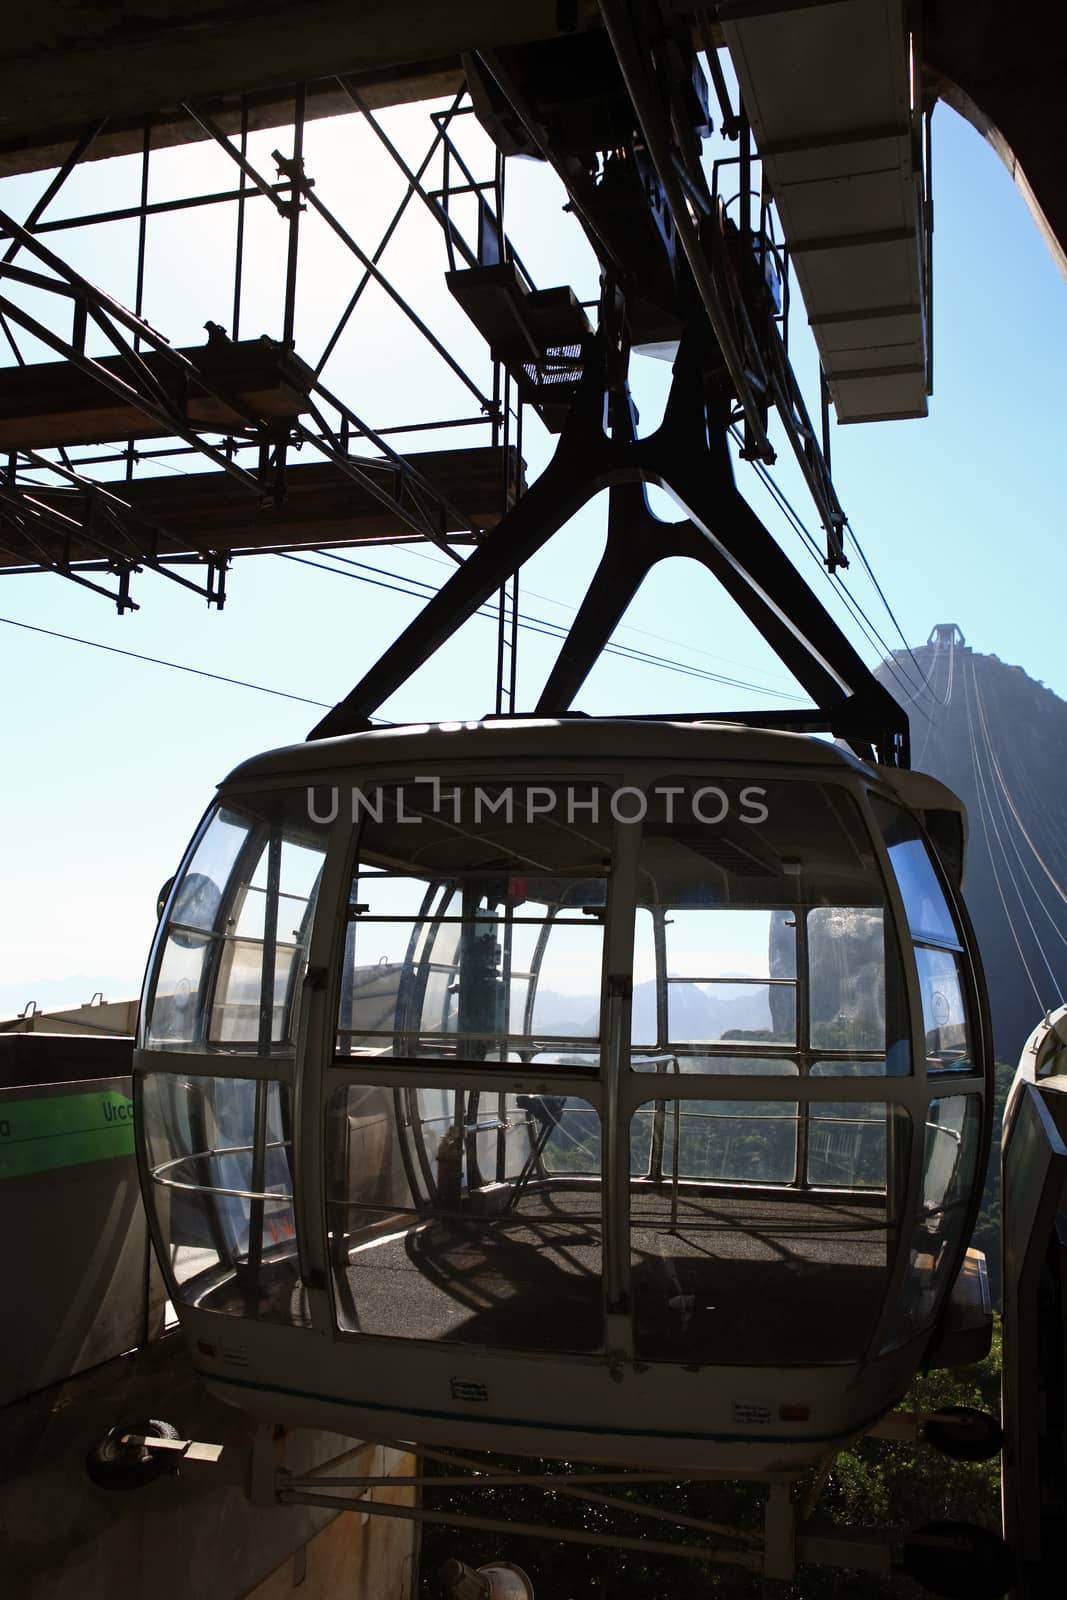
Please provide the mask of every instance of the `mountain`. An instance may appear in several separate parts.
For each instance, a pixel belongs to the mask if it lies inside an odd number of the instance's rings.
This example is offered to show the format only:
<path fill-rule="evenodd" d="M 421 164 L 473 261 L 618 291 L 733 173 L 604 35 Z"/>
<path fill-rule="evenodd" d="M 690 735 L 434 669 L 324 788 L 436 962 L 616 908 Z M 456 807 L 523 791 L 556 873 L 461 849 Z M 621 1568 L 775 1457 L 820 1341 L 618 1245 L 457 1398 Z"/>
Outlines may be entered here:
<path fill-rule="evenodd" d="M 893 666 L 884 665 L 878 675 L 898 698 L 905 699 L 899 679 L 906 675 L 914 684 L 921 673 L 925 687 L 906 701 L 911 720 L 912 766 L 945 782 L 967 804 L 969 840 L 964 894 L 977 934 L 989 988 L 997 1059 L 1016 1063 L 1024 1041 L 1045 1012 L 1063 1003 L 1067 979 L 1067 703 L 1017 667 L 971 649 L 955 624 L 938 624 L 925 647 L 895 653 Z"/>
<path fill-rule="evenodd" d="M 681 984 L 671 987 L 671 1030 L 674 1038 L 697 1041 L 719 1039 L 738 1032 L 767 1031 L 772 1022 L 765 990 L 747 985 L 714 985 Z M 534 1027 L 541 1032 L 564 1034 L 573 1031 L 578 1038 L 595 1037 L 599 1026 L 599 1014 L 590 998 L 538 990 Z M 654 979 L 635 984 L 633 994 L 633 1039 L 639 1043 L 648 1043 L 656 1038 L 656 989 Z"/>

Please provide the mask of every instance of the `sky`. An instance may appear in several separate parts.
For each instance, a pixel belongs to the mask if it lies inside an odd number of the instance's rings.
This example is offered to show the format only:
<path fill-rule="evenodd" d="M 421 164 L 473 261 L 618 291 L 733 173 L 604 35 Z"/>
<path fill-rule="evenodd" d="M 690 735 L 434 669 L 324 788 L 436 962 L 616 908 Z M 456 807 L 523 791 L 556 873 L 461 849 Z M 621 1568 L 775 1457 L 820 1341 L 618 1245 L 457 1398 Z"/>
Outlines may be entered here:
<path fill-rule="evenodd" d="M 155 900 L 219 780 L 245 756 L 302 738 L 322 713 L 317 707 L 16 628 L 15 622 L 239 679 L 328 705 L 341 697 L 420 608 L 412 598 L 277 557 L 252 557 L 232 568 L 223 612 L 150 572 L 133 579 L 138 612 L 119 617 L 107 601 L 53 575 L 7 576 L 0 584 L 4 780 L 0 795 L 0 1013 L 137 992 L 155 923 Z M 927 419 L 833 429 L 833 468 L 839 496 L 909 643 L 923 643 L 935 622 L 958 622 L 972 647 L 1017 664 L 1067 699 L 1057 595 L 1063 578 L 1061 509 L 1067 499 L 1063 357 L 1067 344 L 1067 290 L 1006 170 L 978 134 L 943 105 L 934 113 L 934 390 Z M 691 669 L 735 675 L 766 691 L 744 693 L 686 673 L 605 657 L 576 702 L 590 713 L 728 709 L 783 703 L 798 687 L 706 572 L 672 561 L 654 570 L 617 639 Z M 323 378 L 375 427 L 477 414 L 477 401 L 413 332 L 379 289 L 370 289 L 326 368 Z M 230 324 L 233 215 L 222 207 L 151 219 L 143 314 L 175 344 L 201 344 L 205 320 Z M 405 187 L 366 129 L 348 117 L 309 125 L 305 156 L 316 190 L 369 250 L 375 245 Z M 536 162 L 509 163 L 508 228 L 539 287 L 570 283 L 582 299 L 596 294 L 596 267 L 551 175 Z M 417 203 L 407 212 L 382 265 L 485 392 L 491 376 L 486 350 L 445 287 L 441 232 Z M 476 617 L 382 709 L 398 721 L 474 716 L 492 709 L 496 629 Z M 600 499 L 565 527 L 522 574 L 523 607 L 531 616 L 567 620 L 603 548 L 604 507 Z M 304 218 L 296 351 L 315 363 L 353 287 L 353 260 L 316 218 Z M 280 335 L 286 228 L 264 200 L 250 205 L 240 336 Z M 135 225 L 53 232 L 46 243 L 126 304 L 134 300 Z M 60 218 L 137 201 L 139 161 L 86 163 L 47 213 Z M 223 152 L 200 145 L 153 155 L 150 199 L 231 187 L 234 177 Z M 740 487 L 872 665 L 882 652 L 864 638 L 748 466 L 738 464 Z M 423 545 L 354 557 L 437 586 L 452 565 L 439 551 Z M 655 425 L 670 374 L 665 364 L 635 356 L 631 376 L 643 432 Z M 519 708 L 530 709 L 552 657 L 548 640 L 521 635 Z M 429 144 L 428 106 L 392 111 L 382 120 L 410 160 Z M 0 181 L 0 209 L 23 217 L 49 179 L 37 174 Z M 901 643 L 857 561 L 845 581 L 890 645 Z M 776 477 L 816 534 L 818 524 L 780 434 Z M 812 412 L 817 412 L 811 340 L 798 314 L 790 345 Z M 394 439 L 406 450 L 488 442 L 483 428 Z M 542 469 L 555 442 L 532 420 L 523 438 L 529 479 Z M 271 149 L 287 147 L 284 129 L 253 136 L 251 155 L 272 178 Z M 469 158 L 486 173 L 488 146 L 469 117 L 462 132 Z M 26 337 L 25 358 L 47 360 L 49 352 Z"/>

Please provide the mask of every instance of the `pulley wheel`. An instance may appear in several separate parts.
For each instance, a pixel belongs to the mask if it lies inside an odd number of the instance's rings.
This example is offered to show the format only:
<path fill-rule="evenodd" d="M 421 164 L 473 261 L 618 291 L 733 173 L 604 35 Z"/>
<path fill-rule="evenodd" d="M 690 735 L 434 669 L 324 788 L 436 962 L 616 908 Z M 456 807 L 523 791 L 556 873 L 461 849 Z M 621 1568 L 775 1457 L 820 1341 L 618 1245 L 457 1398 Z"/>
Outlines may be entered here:
<path fill-rule="evenodd" d="M 990 1414 L 972 1407 L 954 1406 L 944 1408 L 924 1425 L 923 1435 L 925 1440 L 946 1456 L 963 1461 L 985 1461 L 998 1454 L 1002 1448 L 1003 1434 L 999 1421 Z"/>
<path fill-rule="evenodd" d="M 179 1436 L 178 1430 L 165 1421 L 151 1419 L 116 1426 L 86 1453 L 85 1468 L 90 1480 L 99 1487 L 110 1490 L 128 1490 L 142 1487 L 158 1478 L 171 1464 L 166 1459 L 166 1453 L 154 1451 L 144 1445 L 123 1442 L 126 1435 L 131 1434 L 176 1440 Z"/>

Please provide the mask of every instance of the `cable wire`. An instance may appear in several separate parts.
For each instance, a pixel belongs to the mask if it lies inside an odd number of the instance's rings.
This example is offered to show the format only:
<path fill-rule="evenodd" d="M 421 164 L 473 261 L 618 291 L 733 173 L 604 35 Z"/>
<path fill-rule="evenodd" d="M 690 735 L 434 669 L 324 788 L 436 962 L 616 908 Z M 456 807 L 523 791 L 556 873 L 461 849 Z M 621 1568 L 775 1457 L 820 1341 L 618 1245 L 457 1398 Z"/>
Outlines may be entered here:
<path fill-rule="evenodd" d="M 983 802 L 982 780 L 978 758 L 977 746 L 968 685 L 965 675 L 966 717 L 972 760 L 974 768 L 979 806 L 979 815 L 995 885 L 1011 936 L 1038 1005 L 1043 1015 L 1048 1011 L 1022 948 L 1012 915 L 1007 905 L 993 853 Z"/>
<path fill-rule="evenodd" d="M 344 569 L 287 552 L 279 553 L 280 558 L 424 601 L 438 592 L 434 585 L 390 571 L 387 576 L 397 581 L 391 582 L 379 574 L 383 570 L 327 550 L 317 550 L 316 555 L 344 563 Z M 799 696 L 783 695 L 781 691 L 755 684 L 618 643 L 605 645 L 605 652 L 640 665 L 650 666 L 747 692 L 788 699 L 800 704 L 806 703 Z M 568 637 L 568 629 L 550 620 L 519 613 L 519 627 L 561 642 Z M 496 611 L 483 607 L 473 614 L 497 622 Z"/>
<path fill-rule="evenodd" d="M 620 643 L 607 645 L 607 651 L 644 664 L 660 666 L 688 675 L 702 677 L 730 687 L 769 695 L 782 693 L 739 679 L 717 673 Z M 561 624 L 524 613 L 519 613 L 520 625 L 562 640 L 568 636 L 568 630 Z M 383 570 L 331 551 L 318 550 L 317 554 L 328 556 L 353 568 L 358 568 L 368 573 L 379 573 Z M 400 583 L 416 585 L 429 596 L 438 592 L 434 586 L 404 575 L 389 572 L 388 576 L 398 579 Z M 476 614 L 496 618 L 496 614 L 482 607 Z M 786 695 L 782 697 L 802 703 L 799 696 Z M 378 578 L 370 581 L 380 582 Z"/>
<path fill-rule="evenodd" d="M 917 691 L 899 669 L 895 661 L 896 653 L 881 634 L 860 604 L 840 579 L 835 580 L 827 571 L 820 547 L 794 506 L 763 463 L 752 461 L 751 464 L 761 482 L 802 542 L 823 576 L 836 594 L 840 596 L 872 646 L 882 659 L 910 700 L 923 691 Z M 739 446 L 743 442 L 736 429 L 731 428 L 731 435 Z"/>
<path fill-rule="evenodd" d="M 972 676 L 979 715 L 985 734 L 993 770 L 1008 806 L 1022 835 L 1059 898 L 1067 905 L 1067 895 L 1053 875 L 1033 841 L 1021 818 L 1007 785 L 1001 766 L 994 750 L 988 728 L 984 705 L 979 688 L 972 658 Z"/>
<path fill-rule="evenodd" d="M 908 642 L 900 626 L 895 613 L 890 605 L 865 553 L 858 537 L 847 521 L 845 527 L 860 557 L 861 562 L 913 664 L 922 678 L 926 678 L 911 646 Z"/>
<path fill-rule="evenodd" d="M 835 579 L 827 572 L 820 547 L 794 506 L 763 463 L 752 461 L 752 465 L 759 479 L 804 545 L 835 593 L 839 595 L 887 669 L 896 680 L 910 703 L 923 716 L 929 715 L 917 701 L 926 688 L 925 682 L 916 687 L 901 671 L 896 659 L 897 654 L 881 634 L 860 603 L 839 578 Z M 743 443 L 736 429 L 731 427 L 730 434 L 739 445 Z"/>
<path fill-rule="evenodd" d="M 1050 978 L 1054 994 L 1059 994 L 1061 987 L 1059 980 L 1048 959 L 1045 949 L 1045 942 L 1038 933 L 1027 905 L 1027 899 L 1020 887 L 1005 846 L 1004 839 L 993 812 L 990 790 L 983 777 L 983 791 L 990 822 L 1004 859 L 1004 864 L 1012 886 L 1019 900 L 1023 915 L 1032 934 L 1041 959 Z M 1035 896 L 1047 916 L 1051 917 L 1035 891 Z M 1012 841 L 1016 856 L 1022 866 L 1022 860 L 1017 848 Z M 1033 883 L 1023 865 L 1023 872 L 1033 889 Z M 1007 829 L 1008 825 L 1001 803 L 1001 816 Z M 977 683 L 972 670 L 972 681 L 977 690 Z"/>
<path fill-rule="evenodd" d="M 1067 948 L 1067 937 L 1045 902 L 1041 892 L 1035 883 L 1015 839 L 1008 811 L 1004 805 L 1007 792 L 999 775 L 999 762 L 979 704 L 979 716 L 982 723 L 983 741 L 991 772 L 996 780 L 992 789 L 1003 826 L 1018 865 L 1030 889 L 1032 901 L 1040 908 L 1062 944 Z M 975 673 L 973 678 L 976 695 L 980 698 L 980 691 Z M 1054 984 L 1059 985 L 1055 973 L 1049 968 Z M 1046 957 L 1044 964 L 1049 965 Z"/>
<path fill-rule="evenodd" d="M 922 770 L 924 756 L 937 720 L 937 712 L 939 708 L 947 709 L 951 696 L 954 679 L 954 665 L 955 641 L 954 636 L 950 644 L 949 665 L 949 679 L 947 692 L 943 700 L 939 700 L 935 705 L 933 713 L 928 717 L 921 749 L 912 763 L 917 770 Z M 929 680 L 932 686 L 935 667 L 932 665 Z"/>
<path fill-rule="evenodd" d="M 770 672 L 702 649 L 689 642 L 682 644 L 676 639 L 625 623 L 620 625 L 620 630 L 668 644 L 705 658 L 744 668 L 757 675 L 784 681 L 783 675 Z M 440 558 L 409 544 L 399 544 L 392 547 L 400 553 L 452 570 L 451 565 Z M 529 597 L 560 608 L 574 615 L 578 608 L 550 595 L 524 588 L 524 593 Z"/>
<path fill-rule="evenodd" d="M 241 680 L 188 665 L 154 657 L 4 617 L 0 617 L 0 623 L 53 638 L 97 649 L 106 652 L 263 693 L 308 705 L 329 709 L 332 704 L 245 680 Z"/>

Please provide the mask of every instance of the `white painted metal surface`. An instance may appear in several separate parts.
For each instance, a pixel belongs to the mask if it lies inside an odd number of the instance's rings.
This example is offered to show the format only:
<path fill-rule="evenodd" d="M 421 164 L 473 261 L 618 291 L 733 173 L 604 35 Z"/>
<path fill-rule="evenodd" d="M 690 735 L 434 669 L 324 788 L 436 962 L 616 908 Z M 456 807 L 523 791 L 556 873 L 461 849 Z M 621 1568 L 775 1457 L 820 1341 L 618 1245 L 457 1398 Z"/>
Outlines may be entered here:
<path fill-rule="evenodd" d="M 928 390 L 928 338 L 925 272 L 927 225 L 921 155 L 921 120 L 915 109 L 911 45 L 899 0 L 841 0 L 780 11 L 770 7 L 726 6 L 723 28 L 770 191 L 774 197 L 839 421 L 852 422 L 924 416 Z"/>

